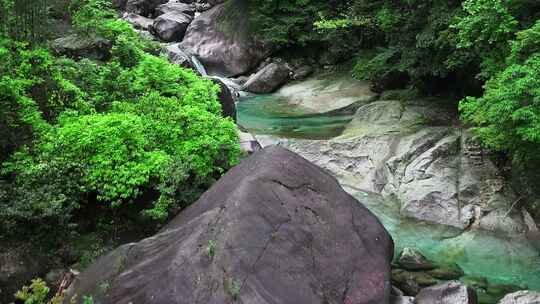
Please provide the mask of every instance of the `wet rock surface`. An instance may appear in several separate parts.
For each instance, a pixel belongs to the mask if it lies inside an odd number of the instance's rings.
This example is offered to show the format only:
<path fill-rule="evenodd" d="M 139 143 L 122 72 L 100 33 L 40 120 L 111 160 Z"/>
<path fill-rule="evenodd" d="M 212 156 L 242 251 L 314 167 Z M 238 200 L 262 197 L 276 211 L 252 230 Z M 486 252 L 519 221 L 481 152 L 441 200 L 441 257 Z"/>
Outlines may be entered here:
<path fill-rule="evenodd" d="M 505 296 L 499 303 L 500 304 L 540 304 L 540 294 L 539 292 L 527 291 L 519 291 Z"/>
<path fill-rule="evenodd" d="M 457 281 L 451 281 L 430 287 L 422 289 L 416 297 L 416 303 L 419 304 L 478 304 L 475 291 Z"/>
<path fill-rule="evenodd" d="M 340 137 L 325 141 L 295 140 L 284 140 L 282 144 L 331 172 L 343 183 L 359 189 L 396 197 L 401 204 L 401 214 L 416 219 L 456 227 L 463 230 L 473 227 L 494 231 L 521 233 L 526 230 L 520 211 L 509 208 L 518 196 L 505 183 L 497 168 L 489 159 L 489 155 L 473 138 L 469 131 L 448 126 L 452 121 L 449 111 L 431 101 L 377 101 L 360 107 L 353 118 Z"/>
<path fill-rule="evenodd" d="M 97 303 L 321 303 L 388 303 L 390 295 L 390 261 L 393 255 L 392 240 L 379 221 L 360 203 L 340 188 L 336 180 L 321 169 L 296 154 L 279 147 L 270 147 L 256 153 L 226 174 L 194 204 L 180 214 L 158 234 L 139 242 L 123 246 L 100 259 L 81 275 L 67 292 L 66 304 L 76 295 L 92 295 Z"/>

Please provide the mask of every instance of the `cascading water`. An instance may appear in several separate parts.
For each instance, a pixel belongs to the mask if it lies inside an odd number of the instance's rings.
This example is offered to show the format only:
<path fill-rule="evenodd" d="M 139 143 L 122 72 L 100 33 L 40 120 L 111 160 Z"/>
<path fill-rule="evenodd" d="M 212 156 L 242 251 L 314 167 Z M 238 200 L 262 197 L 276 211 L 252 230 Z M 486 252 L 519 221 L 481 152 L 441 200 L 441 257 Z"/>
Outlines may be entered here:
<path fill-rule="evenodd" d="M 191 56 L 191 60 L 193 65 L 196 70 L 201 76 L 206 77 L 208 76 L 207 72 L 204 66 L 198 59 L 196 56 Z"/>

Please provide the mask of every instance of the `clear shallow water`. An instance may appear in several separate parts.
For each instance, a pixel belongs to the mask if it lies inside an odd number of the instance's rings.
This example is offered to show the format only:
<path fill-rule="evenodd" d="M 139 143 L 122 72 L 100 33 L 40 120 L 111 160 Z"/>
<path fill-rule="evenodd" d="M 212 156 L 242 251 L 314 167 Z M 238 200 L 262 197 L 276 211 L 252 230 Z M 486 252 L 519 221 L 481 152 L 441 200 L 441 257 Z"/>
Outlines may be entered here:
<path fill-rule="evenodd" d="M 405 247 L 412 247 L 417 248 L 430 259 L 438 263 L 456 263 L 464 270 L 467 276 L 474 276 L 485 277 L 488 281 L 488 285 L 510 284 L 518 286 L 522 289 L 529 289 L 540 290 L 540 254 L 528 242 L 525 238 L 504 236 L 499 233 L 492 233 L 472 230 L 463 233 L 452 227 L 421 222 L 399 216 L 399 203 L 389 198 L 384 198 L 377 194 L 372 194 L 344 185 L 344 189 L 350 193 L 369 208 L 381 221 L 394 239 L 396 256 Z"/>
<path fill-rule="evenodd" d="M 260 95 L 244 99 L 237 104 L 238 120 L 238 124 L 245 128 L 254 134 L 260 134 L 275 135 L 287 138 L 322 139 L 328 139 L 340 135 L 346 125 L 352 119 L 352 115 L 345 115 L 335 114 L 331 115 L 317 114 L 304 114 L 301 109 L 291 106 L 283 99 L 275 97 L 271 95 Z"/>
<path fill-rule="evenodd" d="M 395 254 L 399 253 L 404 247 L 416 247 L 429 258 L 438 263 L 456 263 L 465 271 L 466 275 L 487 278 L 489 293 L 479 292 L 480 303 L 495 304 L 501 296 L 513 290 L 505 290 L 504 284 L 517 285 L 521 289 L 540 290 L 540 253 L 531 246 L 524 237 L 511 237 L 498 233 L 470 231 L 462 233 L 454 228 L 426 223 L 400 217 L 399 210 L 399 202 L 350 187 L 341 181 L 345 189 L 368 207 L 381 221 L 393 237 L 395 244 Z M 286 138 L 327 139 L 340 135 L 344 127 L 352 118 L 350 115 L 331 114 L 327 115 L 304 115 L 302 110 L 288 104 L 281 98 L 270 95 L 249 97 L 237 104 L 239 124 L 254 134 L 268 134 Z"/>

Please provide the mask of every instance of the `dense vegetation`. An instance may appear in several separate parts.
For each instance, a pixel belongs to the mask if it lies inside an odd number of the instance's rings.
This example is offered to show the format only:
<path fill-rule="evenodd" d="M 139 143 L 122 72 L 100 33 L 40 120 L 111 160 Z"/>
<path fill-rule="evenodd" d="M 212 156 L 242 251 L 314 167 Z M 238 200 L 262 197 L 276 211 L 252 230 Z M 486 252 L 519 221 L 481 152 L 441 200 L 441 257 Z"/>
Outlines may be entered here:
<path fill-rule="evenodd" d="M 296 47 L 308 44 L 323 50 L 328 49 L 335 62 L 357 58 L 353 73 L 358 77 L 370 80 L 377 91 L 408 88 L 426 94 L 454 94 L 458 99 L 464 97 L 460 104 L 463 121 L 476 127 L 477 134 L 488 147 L 504 152 L 519 163 L 540 159 L 540 112 L 538 59 L 540 55 L 540 27 L 537 20 L 540 16 L 540 2 L 532 0 L 412 0 L 402 1 L 362 0 L 340 1 L 301 0 L 271 1 L 250 1 L 253 24 L 262 37 L 284 47 Z"/>
<path fill-rule="evenodd" d="M 8 20 L 0 37 L 0 108 L 0 147 L 3 179 L 0 185 L 0 223 L 3 231 L 14 231 L 23 224 L 27 230 L 31 225 L 47 231 L 46 224 L 56 229 L 70 226 L 79 211 L 97 207 L 112 215 L 120 209 L 130 208 L 132 202 L 137 201 L 142 205 L 136 208 L 147 218 L 162 219 L 167 217 L 169 211 L 192 202 L 218 177 L 237 161 L 239 152 L 234 123 L 229 119 L 222 118 L 220 105 L 217 99 L 218 86 L 195 75 L 192 71 L 183 69 L 158 56 L 156 46 L 142 39 L 126 22 L 118 20 L 108 1 L 98 0 L 71 1 L 71 17 L 76 33 L 89 39 L 106 39 L 111 43 L 106 62 L 85 59 L 79 60 L 57 57 L 36 40 L 31 39 L 35 25 L 22 25 L 16 20 Z M 14 34 L 19 30 L 23 29 L 24 35 Z M 85 217 L 86 221 L 98 220 Z"/>

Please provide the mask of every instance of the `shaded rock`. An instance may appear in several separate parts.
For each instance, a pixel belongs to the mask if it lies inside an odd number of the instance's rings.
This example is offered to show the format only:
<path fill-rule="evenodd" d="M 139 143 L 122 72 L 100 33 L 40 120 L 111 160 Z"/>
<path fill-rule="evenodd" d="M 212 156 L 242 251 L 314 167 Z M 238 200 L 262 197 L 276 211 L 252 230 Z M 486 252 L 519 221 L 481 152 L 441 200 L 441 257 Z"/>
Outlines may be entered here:
<path fill-rule="evenodd" d="M 425 288 L 420 291 L 416 297 L 416 303 L 419 304 L 477 304 L 477 298 L 474 290 L 469 288 L 458 281 L 450 281 L 438 285 Z"/>
<path fill-rule="evenodd" d="M 229 117 L 236 122 L 236 115 L 237 117 L 235 102 L 235 98 L 233 94 L 229 88 L 224 82 L 219 79 L 214 78 L 210 78 L 212 81 L 220 86 L 220 91 L 218 95 L 218 99 L 221 105 L 222 113 L 222 117 Z"/>
<path fill-rule="evenodd" d="M 499 304 L 540 304 L 540 294 L 539 292 L 529 291 L 519 291 L 514 293 L 506 295 L 504 298 L 500 300 Z"/>
<path fill-rule="evenodd" d="M 289 79 L 290 70 L 285 64 L 275 63 L 271 63 L 255 74 L 250 77 L 244 85 L 244 90 L 254 93 L 270 93 L 275 91 Z"/>
<path fill-rule="evenodd" d="M 153 14 L 155 9 L 161 4 L 167 3 L 169 0 L 126 0 L 124 10 L 129 13 L 134 13 L 142 16 L 149 17 Z"/>
<path fill-rule="evenodd" d="M 445 280 L 454 280 L 458 279 L 464 275 L 464 271 L 457 264 L 453 263 L 454 264 L 437 265 L 437 268 L 428 271 L 427 273 L 433 277 L 438 279 Z"/>
<path fill-rule="evenodd" d="M 134 28 L 137 29 L 147 30 L 151 27 L 154 22 L 154 20 L 143 16 L 132 13 L 127 13 L 126 11 L 122 17 L 122 19 L 133 25 Z"/>
<path fill-rule="evenodd" d="M 51 43 L 51 47 L 56 54 L 78 59 L 81 58 L 87 58 L 101 60 L 107 59 L 110 54 L 111 42 L 105 39 L 92 37 L 84 37 L 76 34 L 72 34 L 68 36 L 56 39 Z"/>
<path fill-rule="evenodd" d="M 313 72 L 313 68 L 309 66 L 301 66 L 293 71 L 292 79 L 295 80 L 301 80 L 305 79 L 310 76 Z"/>
<path fill-rule="evenodd" d="M 431 286 L 436 284 L 439 282 L 434 278 L 424 272 L 412 272 L 400 269 L 393 269 L 391 279 L 393 284 L 407 295 L 410 296 L 415 296 L 419 292 L 422 287 Z"/>
<path fill-rule="evenodd" d="M 151 28 L 151 32 L 164 41 L 170 42 L 175 41 L 181 41 L 193 17 L 183 13 L 171 12 L 159 16 L 155 20 Z"/>
<path fill-rule="evenodd" d="M 157 17 L 161 15 L 170 13 L 183 14 L 190 15 L 188 16 L 194 17 L 195 13 L 195 6 L 192 4 L 183 3 L 179 2 L 174 2 L 170 1 L 168 2 L 160 5 L 156 7 L 154 14 L 154 17 Z"/>
<path fill-rule="evenodd" d="M 256 67 L 258 63 L 269 55 L 271 50 L 268 46 L 254 39 L 249 31 L 248 20 L 243 15 L 247 9 L 241 7 L 239 8 L 235 7 L 237 1 L 224 4 L 220 4 L 196 17 L 189 26 L 181 45 L 192 54 L 197 56 L 204 66 L 210 75 L 215 75 L 229 77 L 244 74 Z"/>
<path fill-rule="evenodd" d="M 91 295 L 97 303 L 232 303 L 337 303 L 388 303 L 390 294 L 390 263 L 393 253 L 392 240 L 377 218 L 357 201 L 341 189 L 337 181 L 323 170 L 290 151 L 277 147 L 270 147 L 256 153 L 228 172 L 197 201 L 172 220 L 159 234 L 136 243 L 125 245 L 101 258 L 78 277 L 67 292 L 65 302 L 69 302 L 75 295 Z"/>
<path fill-rule="evenodd" d="M 192 60 L 189 54 L 188 54 L 178 46 L 180 46 L 179 42 L 175 44 L 172 44 L 167 46 L 164 50 L 170 62 L 181 66 L 185 68 L 194 69 Z"/>
<path fill-rule="evenodd" d="M 405 247 L 400 254 L 397 263 L 403 268 L 407 270 L 430 270 L 435 268 L 435 265 L 430 261 L 421 253 L 417 250 L 413 248 Z"/>
<path fill-rule="evenodd" d="M 475 289 L 480 289 L 487 290 L 488 286 L 488 282 L 486 278 L 484 277 L 468 275 L 462 278 L 461 281 L 468 286 Z"/>

